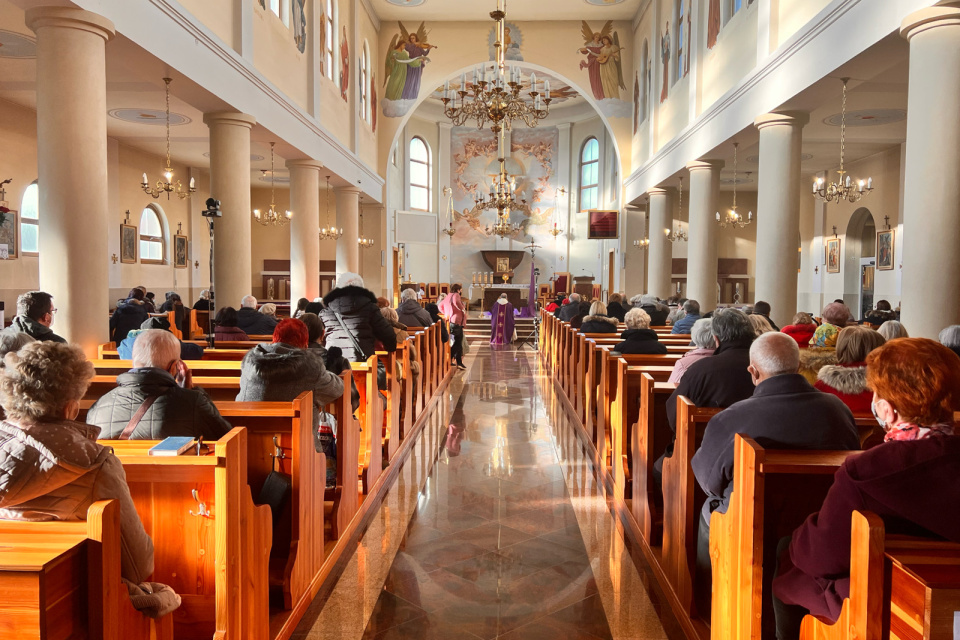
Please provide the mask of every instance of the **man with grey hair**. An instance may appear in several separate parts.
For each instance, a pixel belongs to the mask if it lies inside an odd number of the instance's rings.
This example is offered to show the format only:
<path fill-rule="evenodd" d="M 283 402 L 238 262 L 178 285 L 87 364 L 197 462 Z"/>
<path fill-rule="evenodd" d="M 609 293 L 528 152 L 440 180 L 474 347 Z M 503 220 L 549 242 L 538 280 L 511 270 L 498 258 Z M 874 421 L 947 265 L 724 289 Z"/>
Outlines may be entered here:
<path fill-rule="evenodd" d="M 258 301 L 253 295 L 247 295 L 242 298 L 241 303 L 241 307 L 238 311 L 238 316 L 237 325 L 242 331 L 248 335 L 272 335 L 278 323 L 276 318 L 258 312 Z"/>
<path fill-rule="evenodd" d="M 562 321 L 568 322 L 572 320 L 575 316 L 579 314 L 579 304 L 581 300 L 581 296 L 576 293 L 571 293 L 568 298 L 568 302 L 555 312 L 556 317 Z"/>
<path fill-rule="evenodd" d="M 411 288 L 407 288 L 400 293 L 401 302 L 396 310 L 399 318 L 398 322 L 409 327 L 427 327 L 433 324 L 430 314 L 419 304 L 417 297 L 417 292 Z"/>
<path fill-rule="evenodd" d="M 959 355 L 960 355 L 960 325 L 952 325 L 940 331 L 938 338 L 940 343 L 953 351 Z"/>
<path fill-rule="evenodd" d="M 672 334 L 686 334 L 690 333 L 694 324 L 701 319 L 701 311 L 699 302 L 695 300 L 689 299 L 683 303 L 684 316 L 675 322 L 671 331 Z"/>
<path fill-rule="evenodd" d="M 358 274 L 346 272 L 339 276 L 336 287 L 323 298 L 324 308 L 318 313 L 326 329 L 325 345 L 328 350 L 335 346 L 340 348 L 344 357 L 353 362 L 360 362 L 374 354 L 377 340 L 381 343 L 385 351 L 392 352 L 396 350 L 396 336 L 392 326 L 382 315 L 374 293 L 365 288 L 363 280 Z"/>
<path fill-rule="evenodd" d="M 711 566 L 709 552 L 709 534 L 710 516 L 713 511 L 726 512 L 733 487 L 735 434 L 751 437 L 763 447 L 772 449 L 859 450 L 860 444 L 857 426 L 850 409 L 835 396 L 816 391 L 799 372 L 800 351 L 796 341 L 786 334 L 771 331 L 754 340 L 749 350 L 749 374 L 755 387 L 751 397 L 731 405 L 708 422 L 700 448 L 692 459 L 691 467 L 698 482 L 708 497 L 701 512 L 695 586 L 696 609 L 700 615 L 710 614 Z M 773 567 L 775 563 L 775 545 L 765 545 L 764 567 Z M 772 570 L 765 579 L 768 594 Z M 803 495 L 790 498 L 803 505 Z M 774 617 L 764 615 L 764 625 Z"/>
<path fill-rule="evenodd" d="M 101 428 L 100 437 L 104 439 L 135 439 L 160 440 L 169 437 L 202 437 L 206 440 L 217 440 L 230 430 L 231 426 L 220 414 L 216 407 L 204 391 L 193 387 L 191 371 L 180 357 L 180 342 L 171 332 L 160 329 L 148 329 L 138 335 L 133 345 L 131 370 L 117 376 L 117 387 L 100 398 L 87 413 L 86 422 Z"/>
<path fill-rule="evenodd" d="M 651 319 L 650 327 L 665 326 L 670 310 L 666 305 L 661 304 L 657 296 L 650 294 L 643 294 L 640 299 L 640 308 L 647 312 Z"/>

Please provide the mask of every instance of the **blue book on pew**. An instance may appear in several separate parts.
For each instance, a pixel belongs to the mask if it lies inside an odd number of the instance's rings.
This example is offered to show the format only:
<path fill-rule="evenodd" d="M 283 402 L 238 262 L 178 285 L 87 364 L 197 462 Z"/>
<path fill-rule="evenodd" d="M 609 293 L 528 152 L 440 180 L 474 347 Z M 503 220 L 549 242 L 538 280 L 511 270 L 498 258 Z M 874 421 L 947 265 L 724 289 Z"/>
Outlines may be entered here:
<path fill-rule="evenodd" d="M 177 456 L 182 454 L 190 449 L 196 444 L 196 439 L 189 437 L 168 437 L 148 450 L 148 455 L 153 456 Z"/>

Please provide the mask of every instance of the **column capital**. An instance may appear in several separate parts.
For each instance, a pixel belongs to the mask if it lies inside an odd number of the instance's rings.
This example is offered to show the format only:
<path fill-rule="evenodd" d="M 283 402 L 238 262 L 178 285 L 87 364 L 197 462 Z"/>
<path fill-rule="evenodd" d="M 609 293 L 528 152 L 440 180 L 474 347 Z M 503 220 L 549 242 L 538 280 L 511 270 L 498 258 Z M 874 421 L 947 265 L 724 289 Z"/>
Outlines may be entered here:
<path fill-rule="evenodd" d="M 358 195 L 362 192 L 359 188 L 351 185 L 347 185 L 349 186 L 334 187 L 335 194 L 354 194 Z"/>
<path fill-rule="evenodd" d="M 910 14 L 903 19 L 900 29 L 900 35 L 908 40 L 919 33 L 941 26 L 960 26 L 960 4 L 954 2 L 946 5 L 935 6 L 922 9 Z"/>
<path fill-rule="evenodd" d="M 761 115 L 756 118 L 754 123 L 757 129 L 763 129 L 767 127 L 778 126 L 803 127 L 809 120 L 809 114 L 805 112 L 773 112 Z"/>
<path fill-rule="evenodd" d="M 256 123 L 256 118 L 250 115 L 238 112 L 224 111 L 212 112 L 204 113 L 203 118 L 204 123 L 210 126 L 222 124 L 245 127 L 250 130 Z"/>
<path fill-rule="evenodd" d="M 686 166 L 689 172 L 705 170 L 718 171 L 725 166 L 725 162 L 722 160 L 700 160 L 689 162 Z"/>
<path fill-rule="evenodd" d="M 647 195 L 652 197 L 655 196 L 666 196 L 670 194 L 670 189 L 668 188 L 655 187 L 647 190 Z"/>
<path fill-rule="evenodd" d="M 284 165 L 289 169 L 298 168 L 309 169 L 318 171 L 324 167 L 323 163 L 310 159 L 299 159 L 295 160 L 287 160 Z"/>
<path fill-rule="evenodd" d="M 438 124 L 438 128 L 441 130 L 452 130 L 453 126 L 454 125 L 450 122 L 439 121 L 437 124 Z"/>
<path fill-rule="evenodd" d="M 35 33 L 41 28 L 47 27 L 70 28 L 86 31 L 99 36 L 108 42 L 115 34 L 115 26 L 111 21 L 95 13 L 75 8 L 60 6 L 42 6 L 29 8 L 25 15 L 25 24 Z"/>

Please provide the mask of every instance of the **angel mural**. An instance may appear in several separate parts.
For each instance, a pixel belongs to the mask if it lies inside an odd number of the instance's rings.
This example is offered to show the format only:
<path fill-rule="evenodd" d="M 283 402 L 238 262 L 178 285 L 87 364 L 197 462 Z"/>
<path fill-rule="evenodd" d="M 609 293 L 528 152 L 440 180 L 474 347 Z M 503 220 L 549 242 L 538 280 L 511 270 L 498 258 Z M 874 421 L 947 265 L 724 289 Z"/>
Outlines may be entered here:
<path fill-rule="evenodd" d="M 347 38 L 346 28 L 344 25 L 340 46 L 341 61 L 340 70 L 340 85 L 341 97 L 346 101 L 348 100 L 349 78 L 349 67 L 350 63 L 349 52 L 349 48 Z"/>
<path fill-rule="evenodd" d="M 618 33 L 612 30 L 612 20 L 607 22 L 599 32 L 594 32 L 586 21 L 582 21 L 581 34 L 584 39 L 584 46 L 577 51 L 587 58 L 580 62 L 580 70 L 588 69 L 592 93 L 597 100 L 612 99 L 620 100 L 620 89 L 626 89 L 623 79 L 621 57 L 623 49 L 620 45 Z"/>
<path fill-rule="evenodd" d="M 669 21 L 665 25 L 665 31 L 661 39 L 661 59 L 663 67 L 663 84 L 660 99 L 662 104 L 668 96 L 669 74 L 670 52 L 670 40 Z"/>
<path fill-rule="evenodd" d="M 633 100 L 633 133 L 635 136 L 638 130 L 640 111 L 640 93 L 639 72 L 635 76 Z"/>
<path fill-rule="evenodd" d="M 306 43 L 306 22 L 304 10 L 304 6 L 305 0 L 293 0 L 291 9 L 292 13 L 292 20 L 291 27 L 293 31 L 295 43 L 299 52 L 304 54 Z"/>
<path fill-rule="evenodd" d="M 404 115 L 413 105 L 419 94 L 423 68 L 430 60 L 429 55 L 431 50 L 437 47 L 428 42 L 429 31 L 423 21 L 416 32 L 409 33 L 401 22 L 398 22 L 400 32 L 393 36 L 385 61 L 383 108 L 385 116 L 396 117 Z M 410 101 L 396 105 L 402 101 Z"/>
<path fill-rule="evenodd" d="M 720 30 L 721 22 L 720 0 L 709 0 L 707 26 L 707 45 L 708 49 L 712 49 L 716 44 Z"/>
<path fill-rule="evenodd" d="M 375 71 L 371 75 L 370 91 L 371 97 L 371 116 L 372 120 L 371 123 L 373 133 L 376 133 L 377 129 L 378 111 L 378 101 L 376 77 Z"/>

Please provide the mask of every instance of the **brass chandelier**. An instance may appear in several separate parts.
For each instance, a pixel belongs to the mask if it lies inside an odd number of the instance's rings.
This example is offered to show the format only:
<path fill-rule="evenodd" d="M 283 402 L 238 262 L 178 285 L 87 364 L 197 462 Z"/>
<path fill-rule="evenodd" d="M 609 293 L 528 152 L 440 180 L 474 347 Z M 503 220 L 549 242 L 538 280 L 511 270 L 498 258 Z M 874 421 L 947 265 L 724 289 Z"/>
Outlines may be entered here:
<path fill-rule="evenodd" d="M 255 220 L 263 226 L 271 225 L 281 227 L 286 225 L 292 217 L 292 213 L 289 209 L 282 213 L 276 209 L 275 202 L 275 152 L 274 150 L 275 142 L 271 142 L 271 167 L 270 172 L 271 194 L 271 202 L 267 212 L 262 212 L 258 209 L 254 209 L 252 213 Z"/>
<path fill-rule="evenodd" d="M 683 182 L 682 175 L 679 179 L 679 188 L 678 192 L 679 196 L 678 205 L 678 215 L 680 219 L 677 223 L 676 229 L 672 232 L 669 228 L 664 230 L 666 238 L 671 242 L 684 242 L 688 241 L 688 236 L 682 225 L 682 204 Z"/>
<path fill-rule="evenodd" d="M 850 78 L 842 78 L 843 87 L 842 96 L 840 151 L 840 166 L 837 172 L 839 176 L 838 181 L 825 184 L 823 178 L 818 178 L 813 182 L 812 192 L 815 197 L 826 202 L 835 202 L 839 203 L 845 200 L 851 203 L 859 201 L 864 195 L 870 193 L 873 189 L 871 176 L 866 181 L 858 180 L 855 185 L 850 175 L 846 174 L 844 167 L 845 143 L 845 129 L 847 85 Z"/>
<path fill-rule="evenodd" d="M 359 231 L 358 244 L 360 248 L 365 249 L 373 247 L 374 243 L 374 239 L 366 237 L 363 232 L 363 208 L 362 197 L 361 195 L 359 205 Z"/>
<path fill-rule="evenodd" d="M 497 0 L 497 9 L 489 14 L 496 23 L 495 64 L 491 70 L 485 63 L 473 71 L 472 83 L 468 89 L 466 73 L 461 75 L 459 90 L 451 88 L 449 81 L 444 84 L 443 104 L 445 116 L 451 120 L 454 126 L 462 126 L 468 121 L 475 120 L 477 128 L 481 129 L 489 122 L 494 133 L 500 132 L 504 128 L 511 129 L 513 120 L 522 121 L 530 128 L 549 115 L 549 106 L 551 102 L 549 80 L 542 81 L 539 87 L 535 72 L 529 75 L 529 101 L 522 95 L 524 78 L 521 70 L 514 65 L 508 69 L 505 63 L 505 32 L 506 0 Z"/>
<path fill-rule="evenodd" d="M 644 220 L 644 237 L 633 241 L 633 246 L 643 251 L 647 249 L 650 243 L 648 230 L 649 218 L 649 197 L 645 197 L 645 202 L 646 208 Z"/>
<path fill-rule="evenodd" d="M 729 226 L 736 228 L 742 228 L 752 223 L 753 219 L 753 214 L 750 210 L 746 218 L 741 214 L 737 210 L 737 154 L 739 143 L 733 143 L 734 149 L 734 167 L 733 190 L 733 203 L 729 211 L 724 215 L 719 212 L 716 213 L 716 221 L 721 228 L 725 228 Z"/>
<path fill-rule="evenodd" d="M 163 173 L 163 179 L 156 182 L 156 187 L 152 188 L 149 183 L 146 172 L 142 173 L 141 189 L 155 199 L 159 198 L 161 194 L 166 193 L 169 201 L 171 193 L 175 193 L 180 200 L 186 198 L 196 191 L 195 179 L 191 176 L 188 187 L 185 191 L 180 180 L 173 182 L 174 173 L 171 167 L 170 118 L 170 91 L 169 86 L 172 81 L 168 76 L 163 79 L 165 86 L 165 119 L 166 141 L 166 164 Z"/>
<path fill-rule="evenodd" d="M 343 230 L 342 228 L 338 230 L 331 221 L 330 216 L 330 201 L 331 197 L 330 182 L 330 175 L 326 175 L 326 181 L 327 185 L 326 190 L 326 214 L 327 222 L 330 226 L 321 228 L 319 235 L 319 240 L 330 240 L 337 241 L 343 234 Z"/>
<path fill-rule="evenodd" d="M 516 177 L 508 175 L 506 168 L 506 154 L 504 136 L 502 130 L 499 134 L 498 155 L 499 171 L 491 183 L 489 193 L 475 195 L 475 201 L 474 212 L 479 213 L 483 211 L 496 209 L 498 211 L 523 209 L 527 207 L 527 200 L 521 195 L 519 203 L 516 194 Z"/>

